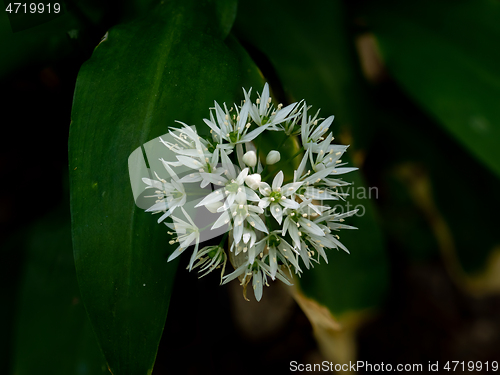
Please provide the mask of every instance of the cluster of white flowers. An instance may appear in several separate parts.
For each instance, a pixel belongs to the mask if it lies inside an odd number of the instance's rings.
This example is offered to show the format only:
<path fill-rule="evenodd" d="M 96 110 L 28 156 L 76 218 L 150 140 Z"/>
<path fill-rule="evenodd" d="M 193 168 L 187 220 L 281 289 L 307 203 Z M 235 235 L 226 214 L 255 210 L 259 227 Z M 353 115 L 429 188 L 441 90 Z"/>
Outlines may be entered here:
<path fill-rule="evenodd" d="M 354 215 L 357 210 L 339 214 L 327 203 L 333 200 L 343 199 L 344 195 L 336 189 L 349 183 L 336 177 L 356 169 L 345 167 L 340 158 L 348 146 L 331 144 L 333 137 L 329 129 L 334 117 L 319 118 L 319 111 L 313 116 L 308 114 L 309 106 L 303 101 L 286 106 L 273 106 L 267 82 L 254 104 L 251 100 L 251 89 L 247 92 L 243 90 L 245 99 L 240 106 L 234 105 L 229 111 L 224 103 L 223 108 L 216 102 L 210 113 L 210 119 L 203 120 L 210 129 L 210 136 L 202 138 L 194 128 L 179 122 L 180 126 L 169 131 L 171 141 L 160 140 L 175 156 L 175 160 L 161 160 L 166 171 L 154 171 L 156 179 L 142 178 L 148 189 L 154 189 L 156 202 L 146 211 L 161 213 L 158 223 L 170 217 L 173 222 L 164 224 L 175 231 L 171 244 L 178 243 L 178 247 L 169 257 L 169 262 L 194 245 L 188 269 L 198 268 L 202 276 L 216 269 L 221 268 L 221 280 L 223 284 L 238 278 L 245 290 L 251 282 L 257 301 L 261 299 L 264 285 L 268 285 L 267 278 L 278 279 L 289 285 L 294 272 L 300 276 L 302 263 L 307 269 L 322 257 L 327 262 L 326 249 L 340 249 L 349 252 L 334 233 L 341 229 L 356 229 L 342 223 L 346 217 Z M 292 158 L 302 156 L 301 162 L 291 175 L 285 175 L 278 165 L 291 166 L 291 158 L 280 163 L 282 148 L 287 138 L 300 136 L 302 146 Z M 259 137 L 265 136 L 264 132 L 282 132 L 283 141 L 277 149 L 264 152 L 259 148 Z M 193 184 L 210 191 L 195 202 L 191 210 L 185 206 L 189 198 L 187 186 Z M 203 233 L 218 230 L 217 236 L 225 233 L 219 245 L 207 246 L 200 249 L 200 242 L 204 242 Z M 228 258 L 234 269 L 232 273 L 224 275 Z M 158 176 L 167 173 L 169 182 Z"/>

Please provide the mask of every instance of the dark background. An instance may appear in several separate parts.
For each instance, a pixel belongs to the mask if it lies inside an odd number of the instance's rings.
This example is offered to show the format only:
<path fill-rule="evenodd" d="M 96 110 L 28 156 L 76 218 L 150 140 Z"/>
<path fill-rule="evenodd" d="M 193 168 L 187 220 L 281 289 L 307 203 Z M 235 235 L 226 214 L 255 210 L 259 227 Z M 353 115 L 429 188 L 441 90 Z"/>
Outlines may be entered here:
<path fill-rule="evenodd" d="M 380 227 L 384 233 L 388 284 L 379 304 L 356 318 L 348 335 L 355 340 L 358 360 L 396 364 L 459 361 L 500 361 L 500 282 L 498 224 L 499 176 L 448 129 L 437 115 L 408 88 L 399 71 L 394 72 L 376 52 L 370 15 L 378 3 L 382 9 L 392 9 L 391 2 L 345 2 L 342 8 L 346 34 L 357 76 L 353 78 L 362 89 L 365 108 L 358 108 L 367 120 L 362 127 L 346 126 L 354 140 L 353 152 L 368 186 L 377 186 L 380 196 L 374 202 Z M 64 337 L 71 323 L 64 318 L 67 312 L 85 317 L 74 274 L 71 247 L 67 145 L 73 94 L 80 65 L 89 58 L 107 29 L 149 11 L 148 2 L 66 2 L 64 15 L 45 23 L 13 33 L 5 13 L 0 16 L 0 80 L 3 133 L 0 154 L 0 241 L 3 271 L 1 277 L 2 313 L 0 373 L 13 373 L 51 373 L 61 357 L 69 362 L 75 358 L 64 352 L 78 346 L 79 339 L 93 341 L 92 336 Z M 309 320 L 280 284 L 266 290 L 262 303 L 242 305 L 240 290 L 231 285 L 219 287 L 216 275 L 199 280 L 180 267 L 154 373 L 220 374 L 224 373 L 287 372 L 290 360 L 317 364 L 328 357 L 318 349 Z M 272 85 L 276 95 L 288 100 L 291 86 L 284 84 L 275 61 L 249 35 L 248 16 L 256 5 L 241 1 L 234 32 Z M 454 2 L 436 1 L 434 18 L 456 23 L 458 18 L 446 18 L 458 6 Z M 474 47 L 492 50 L 491 62 L 499 61 L 495 35 L 486 33 Z M 474 29 L 455 34 L 458 45 L 470 46 L 477 37 Z M 76 365 L 74 374 L 96 373 Z M 482 13 L 467 15 L 480 25 Z M 355 140 L 358 133 L 370 134 L 369 140 Z M 313 17 L 321 8 L 309 9 Z M 456 102 L 457 110 L 468 103 Z M 67 244 L 62 252 L 55 245 Z M 59 296 L 74 296 L 59 302 Z M 491 73 L 499 78 L 500 68 Z M 415 59 L 416 68 L 423 63 Z"/>

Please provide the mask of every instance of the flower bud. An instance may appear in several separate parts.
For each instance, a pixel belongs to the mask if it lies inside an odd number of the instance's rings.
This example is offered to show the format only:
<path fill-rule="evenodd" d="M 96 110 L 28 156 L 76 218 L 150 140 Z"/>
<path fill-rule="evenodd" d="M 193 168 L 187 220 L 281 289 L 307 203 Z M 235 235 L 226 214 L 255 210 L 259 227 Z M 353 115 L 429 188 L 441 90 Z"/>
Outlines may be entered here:
<path fill-rule="evenodd" d="M 273 150 L 269 152 L 266 158 L 266 161 L 267 165 L 271 165 L 276 163 L 280 161 L 280 154 L 278 151 L 274 150 Z"/>
<path fill-rule="evenodd" d="M 255 174 L 249 175 L 245 177 L 245 182 L 250 188 L 254 190 L 258 189 L 261 182 L 261 175 L 257 173 Z"/>
<path fill-rule="evenodd" d="M 255 166 L 257 163 L 257 158 L 256 154 L 253 150 L 247 152 L 243 155 L 242 159 L 245 164 L 250 167 L 255 167 Z"/>
<path fill-rule="evenodd" d="M 215 202 L 208 204 L 205 205 L 206 208 L 212 213 L 216 213 L 218 208 L 222 206 L 223 204 L 223 203 L 219 201 L 220 202 Z"/>

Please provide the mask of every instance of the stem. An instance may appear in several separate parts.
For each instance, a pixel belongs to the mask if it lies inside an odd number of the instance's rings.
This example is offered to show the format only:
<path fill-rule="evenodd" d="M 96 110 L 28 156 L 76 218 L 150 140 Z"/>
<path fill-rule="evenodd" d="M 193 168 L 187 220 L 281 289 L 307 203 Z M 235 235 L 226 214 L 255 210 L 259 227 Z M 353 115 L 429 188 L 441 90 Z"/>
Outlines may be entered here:
<path fill-rule="evenodd" d="M 219 244 L 219 247 L 223 247 L 222 245 L 226 239 L 228 235 L 229 231 L 225 232 L 225 233 L 222 239 Z"/>
<path fill-rule="evenodd" d="M 280 150 L 278 149 L 282 149 L 281 148 L 289 137 L 287 137 L 289 136 L 285 134 L 285 136 L 282 141 L 280 145 L 279 145 L 277 149 Z"/>
<path fill-rule="evenodd" d="M 290 159 L 290 161 L 293 160 L 293 159 L 304 151 L 304 147 L 302 146 L 298 151 L 297 153 L 293 155 Z"/>

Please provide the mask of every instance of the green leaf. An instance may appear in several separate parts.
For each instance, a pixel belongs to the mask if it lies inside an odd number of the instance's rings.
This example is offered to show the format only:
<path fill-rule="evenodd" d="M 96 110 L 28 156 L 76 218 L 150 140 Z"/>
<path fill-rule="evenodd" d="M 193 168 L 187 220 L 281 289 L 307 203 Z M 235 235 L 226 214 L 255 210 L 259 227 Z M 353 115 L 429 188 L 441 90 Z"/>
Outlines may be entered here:
<path fill-rule="evenodd" d="M 346 30 L 344 10 L 340 1 L 323 2 L 319 1 L 308 2 L 307 6 L 280 1 L 268 3 L 263 1 L 240 1 L 236 24 L 237 35 L 267 56 L 272 64 L 288 95 L 295 100 L 305 99 L 308 105 L 322 108 L 321 116 L 336 115 L 333 128 L 334 135 L 338 136 L 338 124 L 353 137 L 353 143 L 358 147 L 364 147 L 369 143 L 374 129 L 370 127 L 367 96 L 354 55 L 353 47 Z M 350 232 L 345 230 L 340 233 L 343 243 L 351 250 L 351 254 L 329 252 L 329 265 L 323 264 L 303 273 L 301 285 L 307 295 L 313 297 L 330 308 L 332 312 L 339 313 L 381 305 L 388 283 L 388 267 L 384 243 L 373 205 L 369 199 L 348 197 L 351 209 L 362 203 L 365 210 L 365 215 L 346 219 L 346 224 L 357 226 L 360 230 Z M 352 172 L 344 178 L 354 182 L 352 193 L 363 189 L 367 197 L 369 192 L 359 172 Z M 251 27 L 254 19 L 259 19 L 259 27 Z M 352 146 L 346 153 L 349 158 L 355 151 Z M 267 33 L 270 29 L 274 30 L 272 39 Z M 260 12 L 263 7 L 266 11 Z"/>
<path fill-rule="evenodd" d="M 71 230 L 68 207 L 64 210 L 58 209 L 45 217 L 38 223 L 24 233 L 23 238 L 18 238 L 26 249 L 26 258 L 22 285 L 19 300 L 15 348 L 15 368 L 13 373 L 21 375 L 37 374 L 60 375 L 86 374 L 90 375 L 107 373 L 106 363 L 97 343 L 79 293 L 71 245 Z"/>
<path fill-rule="evenodd" d="M 233 38 L 223 42 L 232 21 L 229 15 L 234 6 L 233 1 L 193 1 L 166 1 L 144 18 L 111 29 L 106 39 L 95 50 L 91 59 L 83 65 L 77 81 L 73 107 L 69 146 L 72 224 L 75 261 L 81 293 L 96 335 L 113 374 L 151 374 L 158 345 L 165 321 L 177 264 L 165 262 L 172 249 L 165 227 L 156 223 L 156 218 L 135 207 L 127 167 L 129 154 L 144 143 L 166 133 L 176 120 L 199 126 L 200 134 L 208 133 L 202 119 L 208 117 L 213 100 L 239 103 L 242 94 L 241 87 L 255 80 L 258 71 Z"/>
<path fill-rule="evenodd" d="M 500 6 L 499 2 L 462 0 L 450 2 L 421 1 L 418 6 L 408 7 L 403 3 L 382 2 L 367 11 L 367 20 L 377 39 L 387 69 L 410 95 L 476 157 L 500 176 L 500 151 L 498 147 L 500 140 L 500 107 L 497 99 L 500 95 L 500 55 L 492 43 L 500 37 Z"/>

